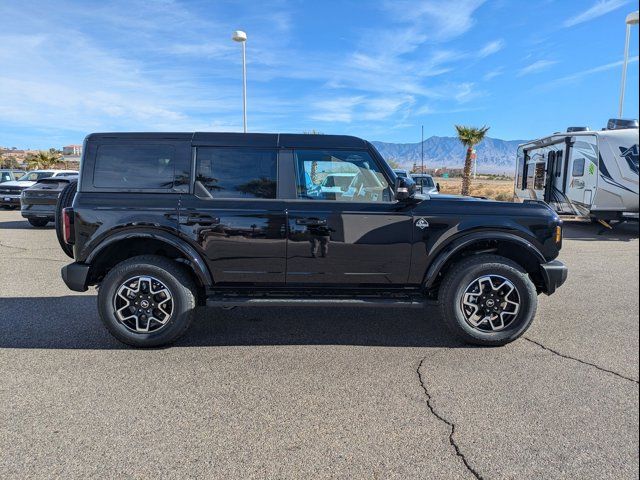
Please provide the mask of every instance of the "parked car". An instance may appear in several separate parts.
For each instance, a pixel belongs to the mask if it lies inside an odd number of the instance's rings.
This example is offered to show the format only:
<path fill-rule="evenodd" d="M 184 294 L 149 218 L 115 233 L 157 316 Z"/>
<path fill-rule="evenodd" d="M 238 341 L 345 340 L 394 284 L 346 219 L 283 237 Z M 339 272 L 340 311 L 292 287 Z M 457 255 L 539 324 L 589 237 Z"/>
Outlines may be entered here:
<path fill-rule="evenodd" d="M 320 191 L 323 193 L 335 193 L 340 194 L 348 190 L 357 173 L 352 172 L 350 173 L 334 173 L 327 175 L 320 185 Z"/>
<path fill-rule="evenodd" d="M 78 171 L 68 170 L 35 170 L 26 173 L 17 179 L 0 184 L 0 206 L 5 208 L 14 209 L 20 206 L 20 198 L 23 190 L 33 185 L 39 180 L 50 177 L 62 177 L 72 175 L 78 175 Z"/>
<path fill-rule="evenodd" d="M 18 178 L 24 175 L 26 172 L 21 170 L 7 169 L 0 169 L 0 183 L 2 183 L 16 180 Z"/>
<path fill-rule="evenodd" d="M 411 177 L 415 182 L 420 193 L 430 195 L 439 194 L 440 190 L 440 184 L 436 183 L 431 175 L 425 174 L 417 174 L 411 174 Z"/>
<path fill-rule="evenodd" d="M 394 169 L 393 171 L 396 175 L 397 177 L 404 178 L 408 178 L 410 175 L 408 171 L 403 169 Z"/>
<path fill-rule="evenodd" d="M 147 348 L 172 343 L 188 330 L 197 305 L 213 306 L 404 307 L 418 308 L 427 316 L 426 303 L 438 301 L 442 322 L 466 342 L 484 345 L 503 345 L 521 336 L 531 326 L 537 307 L 537 294 L 552 294 L 567 280 L 567 267 L 557 260 L 562 244 L 562 220 L 544 203 L 511 204 L 467 197 L 417 196 L 414 180 L 396 176 L 371 143 L 351 136 L 319 135 L 205 133 L 175 134 L 151 133 L 89 134 L 78 186 L 70 185 L 61 194 L 58 206 L 63 220 L 55 223 L 62 247 L 75 261 L 62 269 L 61 276 L 70 290 L 83 291 L 98 285 L 97 308 L 105 326 L 120 342 Z M 350 195 L 333 200 L 307 195 L 323 174 L 347 170 L 358 171 L 350 186 Z"/>
<path fill-rule="evenodd" d="M 58 198 L 63 190 L 71 183 L 77 183 L 78 177 L 77 173 L 74 175 L 49 177 L 38 180 L 34 185 L 23 190 L 21 196 L 21 214 L 33 227 L 44 227 L 50 222 L 55 222 L 55 212 Z"/>

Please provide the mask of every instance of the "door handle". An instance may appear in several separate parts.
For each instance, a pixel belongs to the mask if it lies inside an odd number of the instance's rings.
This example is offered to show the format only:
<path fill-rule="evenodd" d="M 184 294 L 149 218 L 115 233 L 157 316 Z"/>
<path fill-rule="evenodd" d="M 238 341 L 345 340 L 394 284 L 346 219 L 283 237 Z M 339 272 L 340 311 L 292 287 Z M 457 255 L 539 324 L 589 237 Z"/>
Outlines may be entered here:
<path fill-rule="evenodd" d="M 296 219 L 296 223 L 297 225 L 306 226 L 323 226 L 327 225 L 327 220 L 325 219 L 311 218 L 305 218 L 301 219 Z"/>

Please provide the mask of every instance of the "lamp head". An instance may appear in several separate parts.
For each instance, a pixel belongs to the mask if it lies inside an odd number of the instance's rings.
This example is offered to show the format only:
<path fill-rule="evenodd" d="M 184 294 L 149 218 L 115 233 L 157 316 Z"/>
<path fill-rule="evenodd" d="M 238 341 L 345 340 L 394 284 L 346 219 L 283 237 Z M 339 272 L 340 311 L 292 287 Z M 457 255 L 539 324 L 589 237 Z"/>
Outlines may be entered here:
<path fill-rule="evenodd" d="M 247 39 L 247 35 L 244 31 L 238 30 L 233 32 L 232 39 L 237 42 L 245 42 Z"/>

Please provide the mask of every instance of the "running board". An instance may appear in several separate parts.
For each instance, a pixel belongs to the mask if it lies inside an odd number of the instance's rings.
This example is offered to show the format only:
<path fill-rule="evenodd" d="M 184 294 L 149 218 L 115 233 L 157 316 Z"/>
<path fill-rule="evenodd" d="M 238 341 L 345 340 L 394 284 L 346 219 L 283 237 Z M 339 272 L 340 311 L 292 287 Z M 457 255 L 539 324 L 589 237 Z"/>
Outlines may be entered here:
<path fill-rule="evenodd" d="M 209 307 L 325 307 L 349 307 L 372 308 L 422 308 L 427 304 L 426 300 L 418 300 L 407 298 L 335 298 L 315 298 L 281 297 L 277 298 L 271 297 L 266 298 L 260 297 L 212 296 L 207 299 L 206 304 Z"/>

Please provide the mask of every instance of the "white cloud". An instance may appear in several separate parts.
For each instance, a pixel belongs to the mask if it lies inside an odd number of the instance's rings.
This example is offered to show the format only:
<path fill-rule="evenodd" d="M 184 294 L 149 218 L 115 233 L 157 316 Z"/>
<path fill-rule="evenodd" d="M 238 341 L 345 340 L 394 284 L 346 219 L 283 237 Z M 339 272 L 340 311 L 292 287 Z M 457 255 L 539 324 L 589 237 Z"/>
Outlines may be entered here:
<path fill-rule="evenodd" d="M 598 0 L 594 5 L 579 14 L 564 21 L 563 24 L 566 27 L 570 27 L 592 20 L 619 8 L 629 3 L 629 0 Z"/>
<path fill-rule="evenodd" d="M 539 60 L 519 70 L 517 76 L 520 77 L 528 75 L 533 74 L 539 73 L 545 70 L 558 63 L 557 61 L 549 60 Z"/>
<path fill-rule="evenodd" d="M 557 79 L 544 85 L 547 87 L 552 87 L 575 82 L 585 77 L 601 72 L 622 67 L 623 61 L 618 61 L 598 66 L 585 70 L 566 76 Z M 637 55 L 629 58 L 628 63 L 634 63 L 638 62 L 639 58 Z"/>
<path fill-rule="evenodd" d="M 485 81 L 489 81 L 496 77 L 500 76 L 504 73 L 504 69 L 501 67 L 499 67 L 495 69 L 488 72 L 483 75 L 483 80 Z"/>
<path fill-rule="evenodd" d="M 492 55 L 503 49 L 505 44 L 503 40 L 499 39 L 488 43 L 478 52 L 478 57 L 483 58 Z"/>

